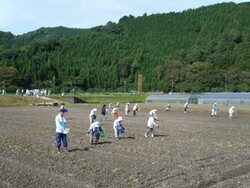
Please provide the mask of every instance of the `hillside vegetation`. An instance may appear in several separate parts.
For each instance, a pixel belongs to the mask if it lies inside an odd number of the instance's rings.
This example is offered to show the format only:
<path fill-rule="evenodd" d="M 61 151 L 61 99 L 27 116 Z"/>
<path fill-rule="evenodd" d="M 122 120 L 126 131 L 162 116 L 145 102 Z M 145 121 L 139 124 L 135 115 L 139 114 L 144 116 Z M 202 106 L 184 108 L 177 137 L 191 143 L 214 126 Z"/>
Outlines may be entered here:
<path fill-rule="evenodd" d="M 177 13 L 173 12 L 165 14 L 144 15 L 135 18 L 131 15 L 122 17 L 118 23 L 109 22 L 104 26 L 99 26 L 89 29 L 71 29 L 62 27 L 54 28 L 43 28 L 23 35 L 15 36 L 10 33 L 0 32 L 0 80 L 8 90 L 13 91 L 17 88 L 49 88 L 58 91 L 69 91 L 69 89 L 95 91 L 123 91 L 137 88 L 137 76 L 140 72 L 144 76 L 143 91 L 164 91 L 168 92 L 172 90 L 181 92 L 230 91 L 250 91 L 250 2 L 240 4 L 225 3 L 192 9 Z"/>

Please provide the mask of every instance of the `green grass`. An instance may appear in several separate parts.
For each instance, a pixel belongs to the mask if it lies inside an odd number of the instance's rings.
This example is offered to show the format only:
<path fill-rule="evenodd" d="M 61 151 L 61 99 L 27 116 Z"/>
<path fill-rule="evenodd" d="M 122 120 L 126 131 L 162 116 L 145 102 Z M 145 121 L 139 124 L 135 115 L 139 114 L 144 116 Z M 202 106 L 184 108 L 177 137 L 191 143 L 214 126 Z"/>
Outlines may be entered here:
<path fill-rule="evenodd" d="M 95 94 L 97 93 L 93 94 L 87 93 L 86 94 L 72 95 L 61 96 L 57 95 L 49 96 L 52 98 L 63 101 L 64 96 L 65 97 L 74 96 L 79 98 L 87 102 L 88 103 L 92 103 L 107 104 L 111 102 L 113 104 L 118 102 L 123 103 L 128 103 L 126 102 L 135 103 L 145 102 L 148 95 L 146 94 Z"/>
<path fill-rule="evenodd" d="M 45 100 L 40 99 L 36 97 L 30 96 L 19 96 L 13 95 L 7 94 L 9 95 L 0 96 L 0 106 L 24 106 L 34 104 L 40 102 L 44 102 Z"/>

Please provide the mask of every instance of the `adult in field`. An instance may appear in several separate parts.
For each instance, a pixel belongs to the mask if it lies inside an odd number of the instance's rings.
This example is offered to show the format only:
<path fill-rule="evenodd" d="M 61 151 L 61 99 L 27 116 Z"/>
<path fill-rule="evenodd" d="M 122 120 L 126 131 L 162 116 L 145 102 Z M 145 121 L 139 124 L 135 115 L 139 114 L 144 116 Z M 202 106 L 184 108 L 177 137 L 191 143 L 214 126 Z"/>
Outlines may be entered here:
<path fill-rule="evenodd" d="M 212 110 L 211 115 L 212 116 L 217 116 L 217 103 L 214 103 L 212 106 L 211 112 Z"/>
<path fill-rule="evenodd" d="M 59 114 L 55 117 L 56 129 L 56 146 L 58 150 L 58 153 L 61 153 L 61 143 L 63 143 L 63 145 L 67 152 L 68 144 L 67 137 L 67 133 L 68 127 L 67 122 L 64 116 L 65 112 L 66 112 L 65 109 L 60 109 Z"/>

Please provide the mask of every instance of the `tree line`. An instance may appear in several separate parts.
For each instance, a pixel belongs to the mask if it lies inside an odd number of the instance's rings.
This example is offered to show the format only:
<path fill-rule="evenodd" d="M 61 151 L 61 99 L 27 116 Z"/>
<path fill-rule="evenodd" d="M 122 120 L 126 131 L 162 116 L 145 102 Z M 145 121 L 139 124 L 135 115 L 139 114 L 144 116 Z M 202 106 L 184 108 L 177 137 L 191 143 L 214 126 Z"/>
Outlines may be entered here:
<path fill-rule="evenodd" d="M 143 74 L 143 91 L 205 92 L 230 91 L 250 91 L 250 2 L 237 4 L 233 3 L 224 3 L 182 11 L 163 14 L 144 15 L 137 17 L 131 15 L 122 17 L 118 23 L 109 22 L 103 26 L 99 26 L 88 29 L 75 29 L 62 27 L 52 28 L 41 28 L 35 31 L 16 36 L 8 32 L 0 32 L 0 80 L 11 92 L 18 88 L 55 88 L 55 92 L 75 90 L 84 91 L 120 91 L 137 89 L 137 80 L 138 74 Z"/>

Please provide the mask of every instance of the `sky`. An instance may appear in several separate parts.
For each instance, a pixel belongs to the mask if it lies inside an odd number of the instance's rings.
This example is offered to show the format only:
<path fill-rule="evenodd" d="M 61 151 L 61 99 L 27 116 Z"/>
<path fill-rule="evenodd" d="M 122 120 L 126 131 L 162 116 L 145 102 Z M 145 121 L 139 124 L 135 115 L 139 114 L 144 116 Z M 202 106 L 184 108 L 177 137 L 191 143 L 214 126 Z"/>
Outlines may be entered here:
<path fill-rule="evenodd" d="M 126 15 L 141 16 L 145 13 L 148 15 L 159 13 L 178 12 L 188 9 L 224 2 L 232 2 L 236 3 L 245 2 L 249 2 L 249 0 L 182 0 L 88 0 L 15 0 L 0 0 L 0 31 L 7 31 L 17 35 L 33 31 L 42 27 L 50 27 L 63 26 L 73 28 L 89 28 L 105 24 L 110 21 L 117 23 L 121 17 Z"/>

